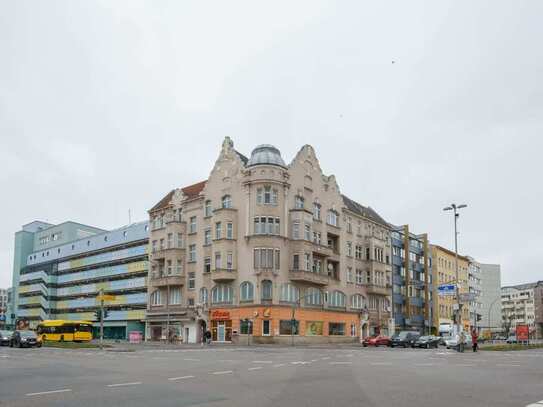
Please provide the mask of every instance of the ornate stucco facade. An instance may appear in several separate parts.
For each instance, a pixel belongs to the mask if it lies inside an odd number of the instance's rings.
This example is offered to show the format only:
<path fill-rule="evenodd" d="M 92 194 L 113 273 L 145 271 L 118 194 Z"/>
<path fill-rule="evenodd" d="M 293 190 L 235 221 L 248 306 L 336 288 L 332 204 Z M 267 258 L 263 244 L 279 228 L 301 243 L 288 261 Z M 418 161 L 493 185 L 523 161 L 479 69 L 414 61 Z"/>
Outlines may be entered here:
<path fill-rule="evenodd" d="M 289 165 L 285 164 L 278 150 L 270 145 L 257 146 L 249 159 L 235 150 L 231 140 L 227 137 L 207 181 L 171 191 L 150 210 L 150 255 L 149 302 L 147 316 L 147 339 L 173 339 L 189 342 L 200 341 L 202 332 L 209 329 L 215 341 L 357 341 L 363 336 L 378 332 L 389 333 L 391 297 L 391 253 L 389 225 L 374 211 L 342 195 L 335 177 L 323 175 L 313 147 L 304 145 Z"/>

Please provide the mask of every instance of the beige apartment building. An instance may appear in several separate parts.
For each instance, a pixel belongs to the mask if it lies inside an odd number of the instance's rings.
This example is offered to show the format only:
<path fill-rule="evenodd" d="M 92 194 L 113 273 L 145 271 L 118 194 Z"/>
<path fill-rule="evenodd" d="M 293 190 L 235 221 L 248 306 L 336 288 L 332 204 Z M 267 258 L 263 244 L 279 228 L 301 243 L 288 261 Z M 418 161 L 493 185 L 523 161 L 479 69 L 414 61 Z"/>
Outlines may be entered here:
<path fill-rule="evenodd" d="M 172 190 L 150 210 L 150 271 L 146 334 L 148 340 L 172 339 L 187 342 L 200 342 L 203 332 L 210 329 L 213 341 L 224 342 L 356 341 L 372 333 L 389 333 L 391 297 L 391 250 L 389 225 L 373 210 L 342 195 L 334 176 L 323 174 L 312 146 L 304 145 L 289 165 L 285 164 L 278 149 L 270 145 L 257 146 L 248 159 L 234 149 L 233 142 L 227 136 L 207 180 L 187 187 Z"/>
<path fill-rule="evenodd" d="M 454 304 L 456 304 L 456 296 L 439 296 L 437 287 L 442 284 L 449 283 L 454 284 L 456 278 L 455 255 L 453 251 L 437 245 L 432 245 L 432 258 L 434 299 L 433 304 L 434 309 L 433 314 L 434 319 L 433 325 L 438 327 L 449 326 L 453 325 Z M 469 258 L 464 256 L 458 255 L 459 293 L 469 293 L 468 270 L 470 262 Z M 470 330 L 469 304 L 465 303 L 462 309 L 462 324 L 465 330 Z"/>

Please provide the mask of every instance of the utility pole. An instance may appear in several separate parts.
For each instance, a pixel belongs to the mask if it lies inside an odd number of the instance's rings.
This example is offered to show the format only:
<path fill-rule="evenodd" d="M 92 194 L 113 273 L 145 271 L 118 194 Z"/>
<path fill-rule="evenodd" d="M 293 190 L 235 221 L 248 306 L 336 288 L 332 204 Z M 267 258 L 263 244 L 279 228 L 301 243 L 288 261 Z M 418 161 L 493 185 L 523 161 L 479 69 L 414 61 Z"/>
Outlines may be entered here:
<path fill-rule="evenodd" d="M 467 207 L 465 204 L 457 205 L 453 203 L 448 207 L 444 208 L 444 212 L 445 211 L 453 210 L 454 218 L 454 232 L 455 254 L 455 269 L 456 291 L 456 303 L 457 307 L 456 314 L 456 333 L 459 335 L 461 331 L 462 321 L 462 304 L 460 303 L 459 290 L 459 285 L 460 281 L 459 279 L 458 256 L 458 241 L 457 220 L 459 216 L 458 211 L 460 209 Z"/>
<path fill-rule="evenodd" d="M 103 326 L 104 320 L 104 290 L 100 289 L 100 316 L 100 350 L 103 350 L 103 337 L 104 329 L 103 331 L 104 325 Z"/>

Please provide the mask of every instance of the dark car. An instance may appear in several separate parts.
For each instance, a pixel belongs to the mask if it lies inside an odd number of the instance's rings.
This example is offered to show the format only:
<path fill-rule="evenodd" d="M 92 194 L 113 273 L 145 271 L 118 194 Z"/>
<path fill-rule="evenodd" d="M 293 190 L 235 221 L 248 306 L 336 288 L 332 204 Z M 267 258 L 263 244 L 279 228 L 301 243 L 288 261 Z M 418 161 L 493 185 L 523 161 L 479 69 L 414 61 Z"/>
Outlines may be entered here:
<path fill-rule="evenodd" d="M 417 340 L 416 339 L 412 345 L 413 348 L 427 348 L 425 349 L 434 348 L 438 348 L 439 343 L 441 338 L 433 336 L 429 335 L 431 336 L 420 336 Z"/>
<path fill-rule="evenodd" d="M 11 338 L 14 332 L 5 330 L 0 330 L 0 345 L 2 346 L 6 346 L 10 344 Z"/>
<path fill-rule="evenodd" d="M 403 348 L 411 347 L 416 340 L 420 337 L 420 333 L 413 331 L 401 331 L 399 334 L 395 335 L 391 338 L 390 346 L 393 347 L 405 347 Z"/>
<path fill-rule="evenodd" d="M 376 346 L 374 347 L 383 346 L 388 346 L 390 343 L 390 339 L 388 336 L 382 335 L 378 335 L 374 336 L 368 337 L 363 340 L 363 345 L 364 347 L 371 346 Z"/>
<path fill-rule="evenodd" d="M 10 347 L 41 347 L 42 343 L 39 339 L 35 332 L 27 330 L 20 331 L 18 330 L 13 333 L 10 343 Z"/>

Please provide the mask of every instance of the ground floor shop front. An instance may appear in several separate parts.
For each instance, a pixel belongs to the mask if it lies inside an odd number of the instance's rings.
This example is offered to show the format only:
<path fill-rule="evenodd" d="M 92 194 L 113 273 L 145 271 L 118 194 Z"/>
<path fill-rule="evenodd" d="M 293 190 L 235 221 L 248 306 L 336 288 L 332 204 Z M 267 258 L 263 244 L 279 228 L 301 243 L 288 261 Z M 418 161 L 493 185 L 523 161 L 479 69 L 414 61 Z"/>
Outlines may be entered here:
<path fill-rule="evenodd" d="M 104 339 L 113 340 L 128 340 L 129 334 L 131 332 L 140 332 L 143 336 L 145 325 L 142 321 L 105 321 L 103 330 L 104 334 Z M 92 329 L 93 338 L 96 339 L 100 337 L 100 322 L 94 322 Z"/>
<path fill-rule="evenodd" d="M 357 342 L 362 338 L 376 331 L 370 320 L 362 320 L 360 312 L 352 312 L 318 309 L 298 308 L 294 309 L 288 306 L 246 306 L 248 307 L 216 308 L 211 309 L 209 313 L 209 328 L 214 342 L 253 343 L 290 343 L 294 341 L 298 343 Z"/>

